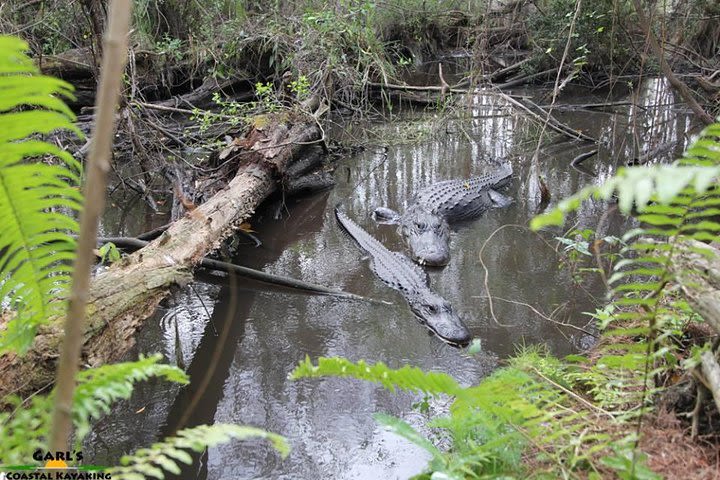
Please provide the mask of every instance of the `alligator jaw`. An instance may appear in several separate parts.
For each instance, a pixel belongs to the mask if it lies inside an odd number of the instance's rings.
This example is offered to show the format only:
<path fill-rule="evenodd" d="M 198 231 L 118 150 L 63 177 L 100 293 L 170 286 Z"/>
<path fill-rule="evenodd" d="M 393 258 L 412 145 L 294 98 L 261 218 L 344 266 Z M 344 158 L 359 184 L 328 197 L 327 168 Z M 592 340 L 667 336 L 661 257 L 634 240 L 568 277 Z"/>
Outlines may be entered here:
<path fill-rule="evenodd" d="M 445 343 L 452 346 L 460 348 L 465 347 L 469 344 L 472 338 L 469 332 L 465 328 L 465 332 L 461 338 L 449 338 L 444 336 L 423 319 L 422 319 L 418 318 L 423 325 L 438 338 Z"/>

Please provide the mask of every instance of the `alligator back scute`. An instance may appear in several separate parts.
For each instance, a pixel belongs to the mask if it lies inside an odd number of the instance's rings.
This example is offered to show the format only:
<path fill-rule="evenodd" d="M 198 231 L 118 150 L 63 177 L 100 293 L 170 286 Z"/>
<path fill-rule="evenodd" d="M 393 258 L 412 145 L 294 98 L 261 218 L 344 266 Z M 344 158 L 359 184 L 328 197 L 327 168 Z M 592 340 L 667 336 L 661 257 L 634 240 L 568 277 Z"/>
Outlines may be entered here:
<path fill-rule="evenodd" d="M 392 288 L 407 294 L 415 294 L 424 287 L 428 286 L 427 274 L 407 257 L 400 253 L 390 251 L 342 212 L 336 209 L 336 216 L 340 224 L 359 246 L 370 255 L 370 268 L 382 281 Z"/>
<path fill-rule="evenodd" d="M 512 168 L 509 164 L 491 174 L 486 174 L 469 178 L 444 181 L 436 183 L 424 188 L 418 192 L 415 201 L 428 211 L 443 216 L 449 221 L 454 221 L 475 218 L 492 206 L 492 201 L 487 190 L 503 185 L 512 174 Z"/>

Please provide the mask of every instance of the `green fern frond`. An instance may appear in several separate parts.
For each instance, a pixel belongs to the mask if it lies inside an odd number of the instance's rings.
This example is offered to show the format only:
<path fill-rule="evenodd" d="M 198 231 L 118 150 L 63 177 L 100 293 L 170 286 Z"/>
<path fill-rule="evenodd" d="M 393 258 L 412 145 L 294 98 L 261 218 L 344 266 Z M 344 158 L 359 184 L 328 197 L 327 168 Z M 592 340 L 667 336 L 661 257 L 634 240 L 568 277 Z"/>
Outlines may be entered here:
<path fill-rule="evenodd" d="M 652 200 L 666 206 L 688 187 L 693 187 L 695 192 L 702 193 L 708 190 L 720 178 L 720 167 L 685 166 L 675 165 L 663 165 L 648 167 L 632 167 L 620 169 L 616 176 L 610 179 L 600 186 L 590 186 L 563 200 L 550 211 L 532 219 L 530 225 L 534 231 L 547 226 L 562 226 L 567 214 L 578 209 L 582 202 L 592 197 L 601 200 L 609 200 L 616 195 L 620 211 L 628 215 L 634 207 L 638 212 L 645 212 Z M 672 217 L 652 216 L 647 214 L 646 218 L 651 221 L 656 220 L 673 221 Z"/>
<path fill-rule="evenodd" d="M 440 394 L 457 395 L 462 394 L 463 388 L 450 376 L 443 373 L 425 372 L 418 368 L 407 366 L 397 369 L 391 369 L 381 362 L 371 365 L 361 360 L 356 364 L 346 359 L 336 357 L 332 358 L 320 357 L 317 366 L 313 365 L 309 357 L 305 358 L 288 377 L 292 380 L 327 376 L 348 377 L 379 383 L 389 390 L 394 392 L 396 387 L 401 389 L 429 394 Z"/>
<path fill-rule="evenodd" d="M 284 437 L 258 428 L 243 426 L 223 424 L 217 424 L 210 426 L 203 425 L 183 430 L 163 442 L 154 444 L 150 448 L 140 449 L 132 455 L 122 457 L 120 462 L 122 466 L 113 468 L 106 471 L 113 479 L 122 480 L 143 480 L 148 477 L 153 477 L 161 480 L 165 478 L 165 471 L 178 476 L 181 472 L 181 468 L 178 462 L 188 465 L 192 463 L 192 458 L 186 451 L 202 452 L 207 448 L 233 440 L 244 440 L 256 438 L 268 440 L 284 459 L 288 455 L 290 448 Z"/>
<path fill-rule="evenodd" d="M 110 412 L 113 403 L 130 397 L 135 383 L 155 377 L 182 384 L 188 384 L 188 378 L 183 371 L 174 366 L 157 363 L 163 358 L 159 354 L 148 357 L 142 357 L 137 361 L 106 365 L 78 373 L 78 385 L 75 391 L 72 410 L 74 424 L 76 428 L 75 441 L 79 444 L 89 431 L 91 422 Z M 0 412 L 0 464 L 24 464 L 36 449 L 46 449 L 50 425 L 50 415 L 54 398 L 52 393 L 48 395 L 35 395 L 24 403 L 20 399 L 11 397 L 4 400 L 14 408 L 9 411 Z"/>
<path fill-rule="evenodd" d="M 11 350 L 23 353 L 31 344 L 38 326 L 63 313 L 75 247 L 71 234 L 77 232 L 77 222 L 67 213 L 81 209 L 82 197 L 78 189 L 81 166 L 71 155 L 46 142 L 28 138 L 62 129 L 82 134 L 73 123 L 75 116 L 58 96 L 71 97 L 71 84 L 41 74 L 24 52 L 28 49 L 27 44 L 15 37 L 0 36 L 0 146 L 0 223 L 3 227 L 3 234 L 0 238 L 0 297 L 15 313 L 0 335 L 0 353 Z M 54 162 L 43 162 L 42 157 L 55 157 Z"/>
<path fill-rule="evenodd" d="M 530 225 L 532 229 L 537 230 L 546 226 L 561 226 L 567 214 L 578 209 L 582 202 L 592 197 L 597 199 L 608 200 L 616 195 L 620 211 L 628 215 L 634 207 L 640 213 L 655 210 L 655 213 L 665 215 L 671 213 L 682 214 L 681 210 L 670 211 L 666 207 L 672 203 L 685 204 L 711 189 L 712 185 L 717 185 L 720 174 L 720 122 L 705 128 L 681 158 L 673 165 L 665 165 L 648 167 L 643 166 L 620 169 L 616 175 L 600 186 L 590 186 L 565 199 L 549 212 L 533 218 Z M 712 203 L 717 206 L 719 198 L 715 197 Z"/>
<path fill-rule="evenodd" d="M 76 428 L 76 441 L 80 442 L 90 430 L 91 422 L 110 412 L 111 405 L 119 400 L 128 399 L 131 395 L 135 383 L 154 377 L 184 385 L 188 383 L 189 379 L 183 371 L 175 366 L 157 363 L 163 359 L 160 354 L 147 357 L 141 357 L 138 361 L 106 365 L 80 372 L 77 377 L 78 383 L 74 394 L 73 405 L 73 415 Z"/>

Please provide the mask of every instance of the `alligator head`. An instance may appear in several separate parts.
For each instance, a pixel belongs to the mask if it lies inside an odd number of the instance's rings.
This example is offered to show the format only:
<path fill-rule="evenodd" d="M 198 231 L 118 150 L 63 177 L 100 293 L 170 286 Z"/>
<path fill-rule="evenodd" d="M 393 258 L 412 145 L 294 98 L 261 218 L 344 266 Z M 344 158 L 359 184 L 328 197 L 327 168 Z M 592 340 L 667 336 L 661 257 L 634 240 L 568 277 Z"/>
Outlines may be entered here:
<path fill-rule="evenodd" d="M 443 266 L 448 264 L 450 259 L 449 243 L 450 239 L 450 228 L 447 221 L 441 216 L 428 211 L 417 204 L 407 210 L 400 219 L 400 232 L 408 245 L 412 259 L 422 265 L 435 266 Z"/>
<path fill-rule="evenodd" d="M 448 264 L 450 259 L 449 243 L 450 239 L 450 226 L 444 217 L 429 211 L 419 204 L 414 204 L 402 215 L 393 210 L 383 207 L 376 208 L 374 215 L 378 222 L 388 224 L 398 224 L 400 232 L 410 250 L 410 255 L 414 261 L 422 265 L 435 266 L 443 266 Z"/>
<path fill-rule="evenodd" d="M 408 304 L 413 312 L 423 324 L 444 341 L 452 345 L 463 346 L 467 345 L 471 339 L 471 334 L 459 316 L 453 309 L 449 302 L 434 292 L 428 290 L 408 300 Z"/>

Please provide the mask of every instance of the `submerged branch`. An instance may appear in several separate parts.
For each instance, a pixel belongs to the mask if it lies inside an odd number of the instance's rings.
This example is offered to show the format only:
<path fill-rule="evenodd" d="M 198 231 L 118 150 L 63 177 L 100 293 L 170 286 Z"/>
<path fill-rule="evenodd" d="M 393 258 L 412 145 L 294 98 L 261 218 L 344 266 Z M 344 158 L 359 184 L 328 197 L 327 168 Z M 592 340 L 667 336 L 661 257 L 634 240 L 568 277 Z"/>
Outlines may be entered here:
<path fill-rule="evenodd" d="M 213 259 L 205 258 L 200 261 L 199 266 L 206 269 L 235 274 L 247 278 L 271 284 L 319 294 L 367 302 L 388 304 L 388 302 L 374 300 L 362 296 L 289 277 L 269 273 L 251 268 Z M 98 244 L 112 243 L 121 248 L 133 251 L 146 247 L 150 242 L 134 237 L 98 237 Z"/>

